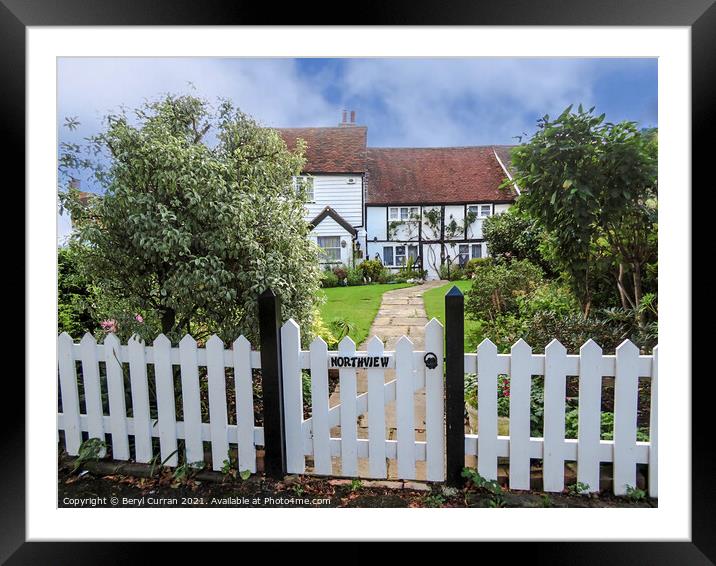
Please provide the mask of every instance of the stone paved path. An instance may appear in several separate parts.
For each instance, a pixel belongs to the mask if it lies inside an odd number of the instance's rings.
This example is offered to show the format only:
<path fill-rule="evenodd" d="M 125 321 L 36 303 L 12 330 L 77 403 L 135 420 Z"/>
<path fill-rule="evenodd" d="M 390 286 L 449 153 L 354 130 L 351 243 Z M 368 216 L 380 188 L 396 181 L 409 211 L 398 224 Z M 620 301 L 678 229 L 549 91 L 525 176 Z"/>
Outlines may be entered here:
<path fill-rule="evenodd" d="M 357 349 L 364 350 L 369 339 L 374 335 L 379 337 L 384 343 L 386 350 L 393 350 L 399 338 L 404 335 L 410 338 L 416 350 L 424 349 L 424 327 L 428 321 L 422 298 L 423 293 L 430 289 L 444 285 L 449 282 L 440 280 L 427 282 L 421 285 L 389 291 L 384 294 L 379 310 L 369 332 L 368 339 Z M 415 393 L 415 420 L 416 440 L 425 440 L 425 395 L 423 390 Z M 396 439 L 395 401 L 386 405 L 386 439 Z M 368 420 L 367 413 L 358 418 L 358 438 L 368 438 Z M 359 394 L 367 391 L 367 376 L 365 370 L 357 370 L 357 389 Z M 367 459 L 359 459 L 359 476 L 369 477 Z M 397 461 L 388 460 L 388 478 L 397 477 Z M 328 403 L 332 406 L 340 404 L 340 392 L 337 386 Z M 416 462 L 418 479 L 424 479 L 424 462 Z M 335 475 L 340 475 L 340 458 L 334 458 L 333 469 Z M 394 379 L 394 370 L 386 370 L 385 374 L 386 382 Z M 331 436 L 336 437 L 340 436 L 340 426 L 331 430 Z"/>

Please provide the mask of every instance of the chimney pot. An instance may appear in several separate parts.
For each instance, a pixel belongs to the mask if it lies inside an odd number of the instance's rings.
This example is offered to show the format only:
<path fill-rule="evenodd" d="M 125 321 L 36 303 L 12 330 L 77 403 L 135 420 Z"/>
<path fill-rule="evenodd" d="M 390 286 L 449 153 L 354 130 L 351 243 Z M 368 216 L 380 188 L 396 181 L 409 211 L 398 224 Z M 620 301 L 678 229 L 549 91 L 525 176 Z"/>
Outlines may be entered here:
<path fill-rule="evenodd" d="M 342 124 L 346 124 L 347 122 L 347 110 L 343 110 L 342 113 Z"/>
<path fill-rule="evenodd" d="M 355 124 L 355 119 L 356 113 L 353 109 L 350 113 L 350 122 L 353 124 Z"/>

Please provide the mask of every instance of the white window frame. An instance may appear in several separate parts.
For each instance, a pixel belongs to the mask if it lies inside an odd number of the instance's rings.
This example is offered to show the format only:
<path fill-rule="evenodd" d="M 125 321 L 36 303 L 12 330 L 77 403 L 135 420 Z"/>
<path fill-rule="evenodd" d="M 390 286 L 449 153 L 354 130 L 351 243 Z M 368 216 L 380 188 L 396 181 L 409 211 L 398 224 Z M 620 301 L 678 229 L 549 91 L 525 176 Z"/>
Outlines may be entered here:
<path fill-rule="evenodd" d="M 401 206 L 399 207 L 388 207 L 388 217 L 390 221 L 417 222 L 420 218 L 420 206 Z M 410 218 L 411 214 L 415 214 L 416 218 L 413 220 Z M 405 211 L 405 218 L 403 218 L 403 214 Z"/>
<path fill-rule="evenodd" d="M 419 250 L 419 246 L 416 244 L 402 243 L 404 244 L 382 245 L 382 261 L 385 266 L 394 267 L 401 267 L 408 264 L 407 263 L 408 258 L 411 257 L 411 249 L 415 250 L 414 260 L 418 261 L 420 257 Z M 387 263 L 385 256 L 385 248 L 391 248 L 393 253 L 392 263 Z M 398 253 L 398 248 L 403 248 L 403 254 Z M 402 263 L 398 261 L 398 257 L 404 258 L 403 259 Z"/>
<path fill-rule="evenodd" d="M 481 219 L 488 218 L 494 214 L 494 205 L 492 204 L 482 203 L 484 204 L 480 204 L 468 205 L 468 212 L 474 212 L 477 214 L 476 218 Z M 487 214 L 483 213 L 483 209 L 486 207 L 487 209 Z"/>
<path fill-rule="evenodd" d="M 342 247 L 341 245 L 342 241 L 340 236 L 325 235 L 323 236 L 317 236 L 317 245 L 323 250 L 324 256 L 323 258 L 327 263 L 340 262 L 342 261 L 341 252 Z M 326 247 L 321 245 L 321 239 L 325 238 L 337 238 L 338 242 L 338 247 Z M 328 257 L 325 250 L 337 250 L 338 254 L 337 258 Z"/>
<path fill-rule="evenodd" d="M 305 182 L 307 183 L 307 187 L 308 203 L 315 203 L 315 194 L 314 177 L 307 175 L 302 175 L 298 176 L 293 176 L 293 186 L 295 191 L 298 192 L 300 183 Z"/>

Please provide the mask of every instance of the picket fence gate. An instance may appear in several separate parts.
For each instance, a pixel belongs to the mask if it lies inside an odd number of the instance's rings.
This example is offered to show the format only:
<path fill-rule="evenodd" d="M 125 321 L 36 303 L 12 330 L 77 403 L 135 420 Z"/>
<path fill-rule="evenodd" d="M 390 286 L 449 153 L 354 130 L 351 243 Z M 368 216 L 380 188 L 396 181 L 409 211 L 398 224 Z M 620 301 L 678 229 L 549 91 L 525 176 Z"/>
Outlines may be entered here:
<path fill-rule="evenodd" d="M 509 458 L 509 488 L 530 489 L 531 460 L 542 459 L 544 492 L 563 491 L 565 462 L 577 462 L 577 481 L 589 487 L 585 491 L 599 491 L 601 462 L 613 463 L 613 492 L 619 496 L 636 484 L 636 464 L 648 464 L 648 495 L 657 497 L 658 454 L 657 405 L 658 347 L 648 356 L 627 340 L 611 355 L 605 355 L 592 339 L 583 345 L 578 355 L 568 355 L 564 346 L 554 339 L 541 354 L 534 354 L 524 341 L 517 342 L 508 354 L 498 354 L 495 344 L 485 339 L 475 353 L 443 355 L 443 326 L 435 318 L 425 326 L 425 350 L 417 350 L 405 335 L 390 352 L 376 336 L 369 340 L 366 351 L 357 351 L 351 338 L 344 338 L 333 352 L 320 337 L 302 351 L 299 326 L 291 319 L 275 331 L 272 345 L 270 333 L 261 332 L 262 352 L 254 350 L 242 335 L 227 349 L 219 337 L 212 336 L 201 349 L 189 334 L 174 348 L 166 336 L 159 335 L 150 346 L 132 338 L 124 345 L 111 333 L 99 345 L 89 333 L 77 344 L 65 332 L 58 337 L 58 365 L 61 406 L 57 424 L 69 456 L 78 454 L 83 438 L 111 438 L 112 458 L 146 463 L 159 461 L 170 467 L 179 465 L 179 439 L 184 441 L 183 462 L 204 462 L 204 442 L 211 444 L 211 469 L 222 470 L 231 448 L 237 447 L 238 470 L 256 472 L 257 446 L 264 446 L 266 472 L 306 474 L 306 457 L 313 457 L 312 474 L 333 475 L 333 458 L 339 458 L 341 476 L 359 476 L 359 459 L 367 459 L 367 477 L 387 478 L 387 460 L 396 460 L 399 479 L 417 479 L 416 462 L 424 461 L 427 481 L 448 481 L 462 470 L 466 455 L 477 457 L 477 472 L 487 479 L 497 479 L 498 458 Z M 477 373 L 478 434 L 465 434 L 463 422 L 463 373 Z M 533 376 L 544 376 L 544 438 L 530 437 L 530 390 Z M 579 378 L 578 439 L 565 439 L 566 376 Z M 636 442 L 639 378 L 651 379 L 649 442 Z M 614 440 L 601 440 L 602 377 L 614 377 Z M 498 436 L 498 375 L 510 376 L 509 436 Z M 264 366 L 264 428 L 254 424 L 253 371 Z M 425 440 L 415 440 L 414 393 L 425 389 Z M 310 369 L 312 402 L 310 418 L 303 418 L 302 371 Z M 330 408 L 328 370 L 338 366 L 340 403 Z M 395 401 L 397 439 L 386 439 L 385 405 Z M 206 368 L 209 422 L 202 422 L 200 366 Z M 228 418 L 226 368 L 233 369 L 235 412 Z M 447 368 L 447 381 L 460 377 L 460 387 L 445 388 L 443 364 L 459 358 L 462 368 Z M 173 366 L 179 366 L 182 420 L 178 420 Z M 358 417 L 368 412 L 368 438 L 357 437 Z M 357 371 L 367 372 L 367 392 L 357 393 Z M 273 378 L 273 360 L 279 365 L 278 392 L 267 381 Z M 130 387 L 131 417 L 126 406 L 125 385 Z M 80 384 L 84 395 L 84 412 L 80 412 Z M 395 371 L 395 378 L 386 382 L 385 371 Z M 277 356 L 267 362 L 266 354 L 275 350 Z M 340 427 L 340 436 L 330 436 L 334 427 Z M 103 406 L 103 394 L 107 399 L 108 415 Z"/>

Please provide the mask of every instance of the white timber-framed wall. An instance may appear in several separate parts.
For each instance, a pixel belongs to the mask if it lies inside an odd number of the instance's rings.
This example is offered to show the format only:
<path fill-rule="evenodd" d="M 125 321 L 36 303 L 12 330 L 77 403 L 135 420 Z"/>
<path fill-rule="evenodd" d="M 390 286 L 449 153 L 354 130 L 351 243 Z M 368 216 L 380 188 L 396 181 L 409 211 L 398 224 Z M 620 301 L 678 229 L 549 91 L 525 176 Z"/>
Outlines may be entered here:
<path fill-rule="evenodd" d="M 312 186 L 308 193 L 310 197 L 305 207 L 304 220 L 311 221 L 322 213 L 326 207 L 329 207 L 354 228 L 357 233 L 362 233 L 364 224 L 364 173 L 327 174 L 307 172 L 300 176 L 304 179 L 308 179 Z M 360 249 L 365 250 L 365 241 L 361 242 L 356 235 L 351 234 L 347 229 L 331 217 L 325 217 L 318 223 L 309 234 L 309 239 L 321 247 L 327 243 L 332 245 L 336 237 L 340 243 L 340 255 L 339 259 L 322 260 L 320 264 L 326 267 L 339 264 L 352 265 L 353 259 L 353 250 L 356 243 L 360 243 Z"/>
<path fill-rule="evenodd" d="M 457 203 L 426 203 L 422 204 L 408 203 L 366 204 L 366 259 L 380 259 L 386 267 L 393 271 L 399 270 L 409 256 L 418 258 L 426 271 L 428 279 L 439 279 L 439 268 L 450 258 L 451 265 L 463 264 L 470 259 L 489 255 L 482 231 L 482 224 L 487 217 L 503 213 L 511 206 L 512 202 L 477 201 Z M 468 225 L 470 212 L 476 212 L 476 218 Z M 435 223 L 430 222 L 430 216 L 438 216 L 439 221 Z"/>

